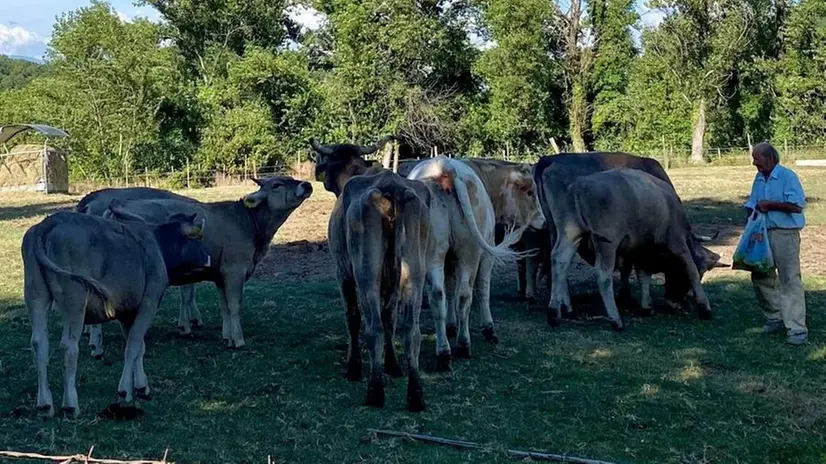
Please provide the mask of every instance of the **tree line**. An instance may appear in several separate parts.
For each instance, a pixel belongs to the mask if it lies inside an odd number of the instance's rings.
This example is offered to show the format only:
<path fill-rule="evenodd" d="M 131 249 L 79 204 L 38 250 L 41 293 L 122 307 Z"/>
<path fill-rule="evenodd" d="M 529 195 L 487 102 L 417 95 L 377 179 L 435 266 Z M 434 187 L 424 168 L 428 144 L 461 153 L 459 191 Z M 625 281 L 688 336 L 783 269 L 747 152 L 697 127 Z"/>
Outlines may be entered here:
<path fill-rule="evenodd" d="M 0 61 L 0 122 L 42 122 L 68 130 L 73 174 L 104 180 L 146 170 L 165 172 L 193 165 L 200 169 L 240 170 L 251 161 L 261 166 L 306 156 L 310 136 L 326 142 L 370 142 L 387 133 L 402 138 L 408 154 L 428 155 L 431 147 L 477 157 L 505 152 L 530 156 L 548 153 L 554 143 L 573 151 L 600 150 L 646 151 L 664 144 L 691 152 L 691 160 L 700 161 L 707 146 L 744 146 L 751 140 L 773 140 L 793 144 L 826 144 L 826 2 L 819 0 L 650 0 L 650 6 L 666 14 L 658 27 L 644 27 L 632 0 L 307 0 L 299 3 L 288 0 L 141 0 L 160 11 L 163 21 L 122 20 L 107 2 L 92 0 L 91 4 L 58 17 L 43 67 Z M 316 9 L 324 20 L 316 30 L 296 24 L 289 12 L 304 5 Z"/>

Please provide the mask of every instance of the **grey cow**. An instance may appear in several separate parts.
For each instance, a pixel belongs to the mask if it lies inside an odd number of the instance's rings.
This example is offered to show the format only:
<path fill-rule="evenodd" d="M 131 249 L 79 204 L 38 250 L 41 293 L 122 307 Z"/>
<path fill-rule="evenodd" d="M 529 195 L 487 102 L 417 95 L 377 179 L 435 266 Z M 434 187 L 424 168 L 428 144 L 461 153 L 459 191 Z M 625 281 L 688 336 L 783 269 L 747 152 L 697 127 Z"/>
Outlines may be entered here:
<path fill-rule="evenodd" d="M 648 280 L 651 273 L 664 272 L 666 277 L 666 295 L 679 300 L 692 289 L 700 318 L 711 318 L 711 307 L 701 285 L 701 276 L 719 260 L 719 255 L 703 248 L 692 232 L 679 197 L 670 184 L 641 170 L 619 168 L 576 177 L 562 165 L 548 167 L 544 174 L 545 200 L 553 217 L 557 236 L 552 253 L 553 264 L 551 300 L 549 306 L 549 321 L 553 324 L 559 320 L 562 309 L 571 305 L 566 281 L 568 268 L 574 255 L 582 242 L 587 241 L 594 253 L 590 260 L 597 268 L 599 289 L 613 327 L 622 331 L 623 325 L 614 300 L 613 287 L 613 273 L 623 258 L 633 263 L 643 280 Z"/>
<path fill-rule="evenodd" d="M 218 288 L 218 299 L 223 321 L 222 336 L 228 347 L 239 348 L 245 345 L 240 316 L 243 300 L 243 286 L 268 251 L 270 242 L 278 230 L 296 208 L 300 206 L 313 192 L 312 184 L 287 177 L 273 177 L 263 180 L 252 179 L 259 185 L 259 190 L 247 195 L 242 200 L 204 203 L 167 199 L 153 200 L 135 200 L 112 205 L 104 216 L 115 219 L 161 221 L 177 213 L 195 214 L 205 218 L 209 226 L 204 229 L 204 246 L 215 259 L 213 267 L 207 271 L 192 276 L 187 283 L 206 281 L 214 282 Z"/>
<path fill-rule="evenodd" d="M 86 214 L 102 217 L 113 200 L 122 202 L 131 200 L 152 199 L 173 199 L 198 203 L 197 200 L 165 190 L 146 187 L 131 187 L 129 188 L 107 188 L 91 192 L 83 197 L 75 207 L 75 211 Z M 181 302 L 179 315 L 178 330 L 185 335 L 190 334 L 192 329 L 203 326 L 202 318 L 196 302 L 194 285 L 185 285 L 180 287 Z M 86 326 L 89 333 L 89 344 L 92 356 L 98 359 L 102 358 L 104 351 L 103 346 L 102 327 L 99 323 Z"/>
<path fill-rule="evenodd" d="M 24 266 L 24 295 L 32 327 L 31 341 L 38 378 L 37 409 L 50 416 L 55 413 L 47 375 L 49 352 L 47 313 L 53 302 L 63 315 L 64 381 L 63 409 L 71 416 L 78 416 L 79 410 L 76 383 L 78 344 L 83 324 L 120 320 L 127 332 L 123 369 L 117 393 L 123 401 L 132 402 L 135 396 L 146 397 L 149 392 L 148 380 L 143 367 L 144 339 L 166 288 L 180 279 L 186 279 L 190 273 L 210 268 L 211 260 L 200 239 L 203 226 L 194 224 L 195 215 L 174 215 L 159 224 L 125 224 L 75 212 L 57 212 L 32 227 L 24 234 L 21 248 Z"/>

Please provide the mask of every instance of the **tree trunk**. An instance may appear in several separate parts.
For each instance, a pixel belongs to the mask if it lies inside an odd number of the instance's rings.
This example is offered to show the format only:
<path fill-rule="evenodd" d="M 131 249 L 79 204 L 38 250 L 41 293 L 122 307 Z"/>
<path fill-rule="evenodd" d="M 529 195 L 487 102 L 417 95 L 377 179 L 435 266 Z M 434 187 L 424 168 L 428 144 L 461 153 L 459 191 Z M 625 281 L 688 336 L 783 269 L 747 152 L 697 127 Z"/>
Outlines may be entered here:
<path fill-rule="evenodd" d="M 704 138 L 706 130 L 705 102 L 704 98 L 700 98 L 698 103 L 697 112 L 694 124 L 692 139 L 692 145 L 690 161 L 692 163 L 704 163 L 703 153 L 704 145 Z"/>
<path fill-rule="evenodd" d="M 587 122 L 587 100 L 586 89 L 579 76 L 575 76 L 572 80 L 572 87 L 569 117 L 569 130 L 574 152 L 584 152 L 586 149 L 584 138 Z"/>

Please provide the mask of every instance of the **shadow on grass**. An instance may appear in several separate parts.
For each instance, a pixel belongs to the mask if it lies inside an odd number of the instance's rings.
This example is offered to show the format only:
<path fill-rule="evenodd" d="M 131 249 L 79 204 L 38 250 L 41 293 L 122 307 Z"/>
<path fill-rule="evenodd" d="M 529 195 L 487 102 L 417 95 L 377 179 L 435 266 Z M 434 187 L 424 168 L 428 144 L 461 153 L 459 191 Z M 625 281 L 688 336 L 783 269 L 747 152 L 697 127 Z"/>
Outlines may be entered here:
<path fill-rule="evenodd" d="M 22 219 L 46 215 L 63 210 L 70 210 L 75 206 L 75 202 L 58 201 L 58 202 L 41 203 L 30 205 L 15 207 L 0 207 L 0 221 L 4 221 Z"/>
<path fill-rule="evenodd" d="M 148 457 L 170 445 L 172 458 L 179 461 L 226 462 L 243 455 L 256 462 L 271 454 L 277 461 L 304 462 L 368 460 L 378 462 L 445 462 L 468 459 L 510 463 L 496 446 L 537 449 L 617 462 L 821 462 L 826 444 L 826 383 L 822 338 L 826 315 L 810 309 L 811 346 L 785 347 L 782 338 L 760 334 L 761 315 L 748 280 L 739 275 L 714 279 L 705 285 L 715 316 L 711 321 L 699 321 L 694 314 L 661 314 L 648 318 L 628 316 L 626 333 L 614 333 L 604 320 L 548 328 L 543 313 L 527 311 L 523 305 L 503 301 L 502 295 L 512 293 L 513 281 L 498 282 L 491 299 L 500 345 L 485 344 L 480 334 L 476 308 L 471 314 L 472 359 L 454 361 L 453 373 L 423 372 L 422 385 L 428 406 L 426 413 L 413 415 L 404 411 L 406 379 L 386 379 L 387 401 L 383 410 L 361 406 L 366 392 L 367 361 L 360 383 L 344 379 L 347 332 L 335 282 L 301 284 L 251 280 L 245 293 L 243 324 L 247 348 L 231 351 L 220 347 L 221 324 L 214 290 L 198 292 L 198 302 L 206 319 L 205 338 L 192 340 L 157 335 L 175 332 L 178 299 L 166 297 L 151 330 L 155 335 L 147 341 L 145 365 L 154 400 L 140 404 L 147 414 L 135 425 L 103 420 L 92 424 L 69 420 L 38 421 L 33 412 L 37 382 L 28 348 L 30 332 L 26 317 L 12 324 L 0 323 L 0 346 L 4 381 L 0 382 L 0 423 L 8 448 L 59 453 L 84 451 L 94 444 L 97 456 Z M 123 342 L 113 324 L 106 325 L 108 366 L 88 358 L 84 336 L 79 367 L 81 422 L 110 403 L 122 369 Z M 364 439 L 366 428 L 378 426 L 492 444 L 494 450 L 464 451 L 392 440 Z M 430 313 L 420 314 L 425 334 L 419 362 L 427 366 L 436 355 Z M 826 305 L 826 287 L 816 282 L 806 298 L 811 309 Z M 60 404 L 61 354 L 51 358 L 54 401 Z M 51 340 L 57 342 L 61 330 L 50 323 Z M 662 299 L 662 286 L 654 286 L 655 302 Z M 135 433 L 136 426 L 153 433 Z"/>

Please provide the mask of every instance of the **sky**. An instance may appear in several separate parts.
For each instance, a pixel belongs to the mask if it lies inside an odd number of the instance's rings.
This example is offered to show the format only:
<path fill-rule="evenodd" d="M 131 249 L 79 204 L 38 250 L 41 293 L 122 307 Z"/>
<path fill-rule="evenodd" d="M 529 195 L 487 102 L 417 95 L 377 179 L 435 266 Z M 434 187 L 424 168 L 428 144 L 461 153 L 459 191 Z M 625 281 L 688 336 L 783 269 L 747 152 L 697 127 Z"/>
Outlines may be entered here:
<path fill-rule="evenodd" d="M 89 0 L 0 0 L 0 55 L 15 55 L 38 59 L 42 59 L 51 35 L 55 19 L 61 14 L 89 4 Z M 138 17 L 144 17 L 154 21 L 160 20 L 160 14 L 151 6 L 135 6 L 131 0 L 110 0 L 111 5 L 123 20 L 128 21 Z M 303 8 L 294 8 L 288 13 L 300 24 L 311 29 L 317 28 L 323 20 L 314 10 Z M 642 0 L 638 0 L 638 7 L 643 23 L 649 26 L 657 26 L 665 15 L 657 10 L 651 10 L 642 5 Z"/>

